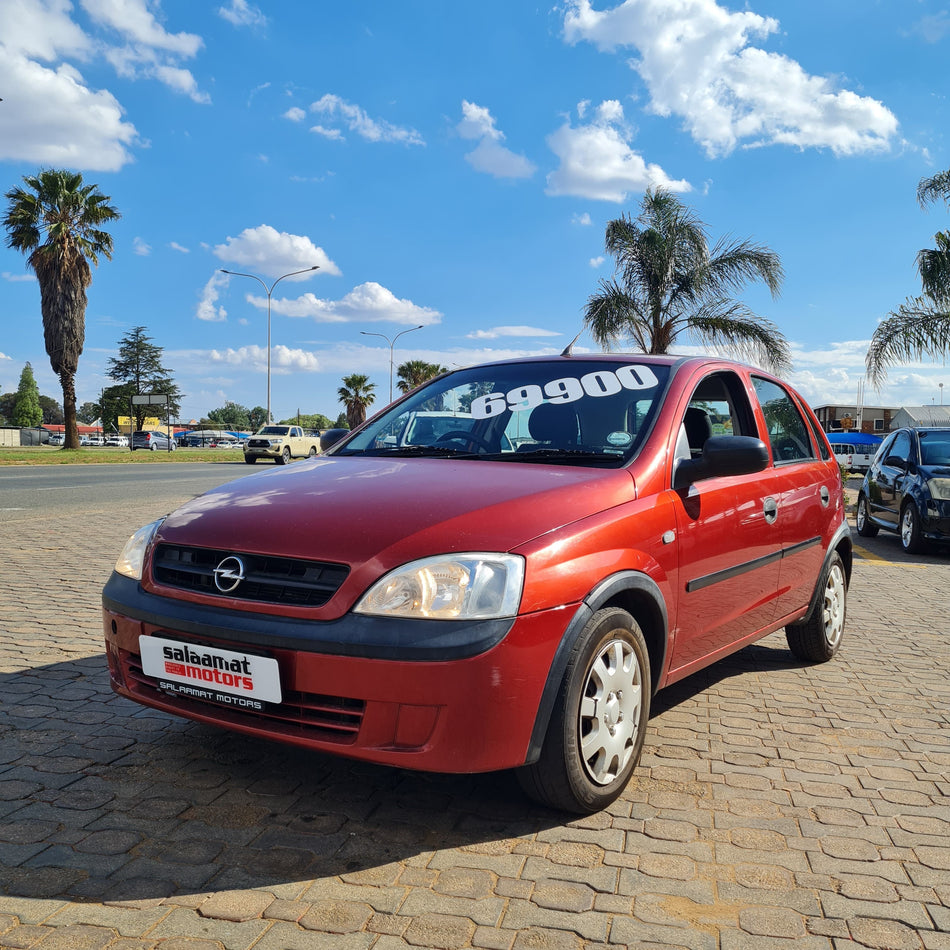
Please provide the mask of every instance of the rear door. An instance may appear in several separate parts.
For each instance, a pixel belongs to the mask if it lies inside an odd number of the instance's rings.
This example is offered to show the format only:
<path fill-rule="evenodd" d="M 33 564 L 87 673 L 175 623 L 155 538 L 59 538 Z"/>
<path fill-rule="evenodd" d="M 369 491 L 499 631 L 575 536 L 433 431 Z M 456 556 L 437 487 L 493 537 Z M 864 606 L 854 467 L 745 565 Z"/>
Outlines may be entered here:
<path fill-rule="evenodd" d="M 775 380 L 753 375 L 752 381 L 760 406 L 774 465 L 775 526 L 779 529 L 781 556 L 776 621 L 808 604 L 822 571 L 826 544 L 833 530 L 832 525 L 842 517 L 843 496 L 839 470 L 823 439 L 818 439 L 816 422 L 813 427 L 789 390 Z"/>

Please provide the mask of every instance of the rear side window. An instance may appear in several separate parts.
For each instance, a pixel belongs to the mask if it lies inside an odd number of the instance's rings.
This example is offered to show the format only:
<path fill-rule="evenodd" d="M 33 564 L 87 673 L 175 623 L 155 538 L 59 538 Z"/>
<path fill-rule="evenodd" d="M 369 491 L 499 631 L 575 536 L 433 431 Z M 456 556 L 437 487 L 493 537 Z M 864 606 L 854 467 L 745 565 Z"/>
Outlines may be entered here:
<path fill-rule="evenodd" d="M 785 389 L 773 381 L 758 377 L 753 377 L 753 384 L 766 420 L 769 440 L 775 464 L 789 463 L 816 458 L 815 453 L 806 422 L 796 403 Z"/>

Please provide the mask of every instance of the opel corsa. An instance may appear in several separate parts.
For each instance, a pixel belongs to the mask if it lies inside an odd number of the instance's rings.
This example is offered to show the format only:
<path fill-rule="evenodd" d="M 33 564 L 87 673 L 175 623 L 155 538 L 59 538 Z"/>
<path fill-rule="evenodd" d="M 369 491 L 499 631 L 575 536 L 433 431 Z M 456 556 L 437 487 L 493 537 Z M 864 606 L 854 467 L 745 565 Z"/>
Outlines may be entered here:
<path fill-rule="evenodd" d="M 325 752 L 406 768 L 455 773 L 515 768 L 526 793 L 549 806 L 582 814 L 602 809 L 621 794 L 641 754 L 653 695 L 660 689 L 783 627 L 793 655 L 810 663 L 830 660 L 842 644 L 852 553 L 839 468 L 815 417 L 798 394 L 772 375 L 737 363 L 703 358 L 565 355 L 494 363 L 447 373 L 405 396 L 316 458 L 229 482 L 138 531 L 127 543 L 103 592 L 104 630 L 113 689 L 125 698 L 194 720 Z"/>

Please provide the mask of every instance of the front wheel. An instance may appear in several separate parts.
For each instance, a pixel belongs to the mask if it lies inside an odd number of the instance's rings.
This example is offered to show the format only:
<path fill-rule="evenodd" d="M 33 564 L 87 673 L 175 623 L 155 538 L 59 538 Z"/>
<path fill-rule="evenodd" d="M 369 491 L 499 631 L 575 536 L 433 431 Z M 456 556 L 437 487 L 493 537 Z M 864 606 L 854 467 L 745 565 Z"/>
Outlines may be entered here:
<path fill-rule="evenodd" d="M 518 770 L 519 783 L 529 796 L 552 808 L 586 815 L 603 809 L 621 795 L 641 755 L 649 714 L 651 687 L 649 656 L 641 628 L 627 611 L 617 608 L 607 608 L 597 611 L 584 628 L 572 650 L 538 761 Z"/>
<path fill-rule="evenodd" d="M 857 531 L 860 536 L 869 538 L 877 536 L 879 529 L 871 520 L 866 496 L 862 494 L 858 498 L 856 514 L 856 521 Z"/>
<path fill-rule="evenodd" d="M 900 521 L 900 539 L 904 551 L 910 554 L 917 554 L 923 552 L 926 546 L 921 534 L 920 519 L 915 504 L 909 500 L 902 509 Z"/>
<path fill-rule="evenodd" d="M 245 455 L 244 460 L 246 464 L 254 464 L 256 461 L 256 456 L 251 456 Z"/>
<path fill-rule="evenodd" d="M 787 625 L 785 629 L 787 643 L 794 656 L 807 662 L 827 662 L 837 653 L 841 643 L 846 617 L 847 576 L 841 556 L 836 551 L 828 563 L 822 578 L 820 600 L 807 620 L 800 623 Z"/>
<path fill-rule="evenodd" d="M 291 459 L 291 452 L 289 447 L 284 447 L 281 453 L 276 459 L 276 463 L 280 465 L 285 465 L 290 463 Z"/>

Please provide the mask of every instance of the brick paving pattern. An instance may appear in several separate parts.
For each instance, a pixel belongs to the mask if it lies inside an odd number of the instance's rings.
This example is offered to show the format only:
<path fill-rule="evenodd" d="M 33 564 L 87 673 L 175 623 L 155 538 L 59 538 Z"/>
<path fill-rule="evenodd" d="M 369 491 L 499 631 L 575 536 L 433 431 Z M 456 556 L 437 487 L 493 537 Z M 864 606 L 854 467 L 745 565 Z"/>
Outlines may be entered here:
<path fill-rule="evenodd" d="M 613 947 L 755 950 L 866 947 L 888 950 L 950 950 L 950 556 L 901 557 L 857 560 L 843 652 L 830 664 L 806 667 L 793 660 L 780 633 L 659 694 L 641 766 L 626 794 L 605 813 L 570 821 L 525 802 L 510 775 L 431 776 L 358 764 L 247 739 L 159 714 L 112 696 L 101 646 L 99 593 L 130 529 L 170 509 L 169 499 L 153 499 L 139 508 L 134 525 L 107 511 L 0 525 L 0 948 L 56 950 L 393 950 L 399 948 L 566 950 Z"/>

